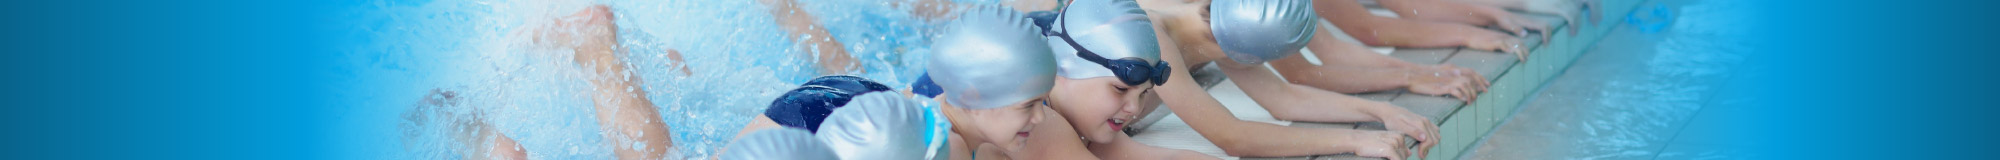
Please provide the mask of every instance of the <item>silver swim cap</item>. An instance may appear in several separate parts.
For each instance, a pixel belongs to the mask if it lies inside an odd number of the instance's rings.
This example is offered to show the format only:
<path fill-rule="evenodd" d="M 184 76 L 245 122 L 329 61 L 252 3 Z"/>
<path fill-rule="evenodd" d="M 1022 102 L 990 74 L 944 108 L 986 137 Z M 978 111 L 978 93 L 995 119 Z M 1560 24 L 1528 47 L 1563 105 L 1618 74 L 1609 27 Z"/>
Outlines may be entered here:
<path fill-rule="evenodd" d="M 753 132 L 728 145 L 727 152 L 718 158 L 725 160 L 758 160 L 781 159 L 829 159 L 826 157 L 835 157 L 834 151 L 819 139 L 815 138 L 813 134 L 805 130 L 794 128 L 779 128 Z"/>
<path fill-rule="evenodd" d="M 917 100 L 905 98 L 900 93 L 882 92 L 874 92 L 855 97 L 846 107 L 836 109 L 826 118 L 816 136 L 827 144 L 840 159 L 861 160 L 892 159 L 896 160 L 909 159 L 925 159 L 929 150 L 929 139 L 923 136 L 930 132 L 924 119 L 926 112 Z"/>
<path fill-rule="evenodd" d="M 1139 8 L 1133 0 L 1077 0 L 1071 4 L 1051 27 L 1062 27 L 1063 29 L 1053 29 L 1068 35 L 1087 50 L 1107 59 L 1117 59 L 1131 57 L 1143 59 L 1148 63 L 1160 61 L 1160 50 L 1155 31 L 1145 11 Z M 1046 36 L 1047 45 L 1051 46 L 1060 68 L 1058 74 L 1070 79 L 1082 79 L 1100 77 L 1115 76 L 1113 71 L 1098 64 L 1079 57 L 1076 50 L 1058 36 Z"/>
<path fill-rule="evenodd" d="M 960 108 L 973 109 L 987 109 L 996 108 L 1042 96 L 1053 87 L 1055 64 L 1047 45 L 1039 36 L 1040 30 L 1028 19 L 1014 10 L 1000 7 L 983 6 L 967 9 L 931 46 L 936 54 L 932 56 L 927 69 L 934 82 L 947 93 L 945 99 L 947 103 Z"/>
<path fill-rule="evenodd" d="M 1282 58 L 1291 54 L 1303 47 L 1311 38 L 1315 30 L 1316 17 L 1309 1 L 1303 0 L 1217 0 L 1211 2 L 1210 19 L 1210 26 L 1215 39 L 1227 56 L 1241 64 L 1257 64 Z"/>

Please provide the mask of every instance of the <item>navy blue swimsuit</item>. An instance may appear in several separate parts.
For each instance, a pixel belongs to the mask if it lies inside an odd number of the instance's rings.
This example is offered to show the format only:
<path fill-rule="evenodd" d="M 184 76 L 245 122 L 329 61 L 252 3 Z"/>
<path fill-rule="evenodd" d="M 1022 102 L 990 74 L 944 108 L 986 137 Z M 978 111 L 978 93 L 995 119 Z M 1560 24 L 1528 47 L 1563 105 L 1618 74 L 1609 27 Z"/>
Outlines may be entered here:
<path fill-rule="evenodd" d="M 765 110 L 764 115 L 782 126 L 800 128 L 816 133 L 818 126 L 834 109 L 845 105 L 854 97 L 866 92 L 888 91 L 893 90 L 885 85 L 870 81 L 864 78 L 849 76 L 823 76 L 810 81 L 798 88 L 790 91 L 773 101 L 771 105 Z"/>

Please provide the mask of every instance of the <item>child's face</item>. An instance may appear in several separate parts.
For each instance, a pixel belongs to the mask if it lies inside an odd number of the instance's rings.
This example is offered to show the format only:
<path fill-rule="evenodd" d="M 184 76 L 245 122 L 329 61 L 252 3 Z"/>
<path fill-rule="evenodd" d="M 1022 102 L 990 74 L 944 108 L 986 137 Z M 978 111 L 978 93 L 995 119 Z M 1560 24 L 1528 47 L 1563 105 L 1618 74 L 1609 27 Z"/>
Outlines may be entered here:
<path fill-rule="evenodd" d="M 1079 79 L 1057 78 L 1056 83 L 1058 89 L 1051 93 L 1051 104 L 1080 134 L 1094 143 L 1108 143 L 1121 132 L 1124 126 L 1136 121 L 1142 113 L 1141 97 L 1149 92 L 1154 85 L 1150 83 L 1143 83 L 1137 86 L 1130 86 L 1123 83 L 1114 77 L 1096 77 L 1098 78 Z"/>
<path fill-rule="evenodd" d="M 1041 119 L 1040 107 L 1044 106 L 1045 95 L 1043 98 L 1037 98 L 1014 103 L 1004 107 L 988 109 L 964 110 L 968 117 L 975 124 L 969 125 L 955 125 L 973 128 L 965 128 L 979 133 L 986 142 L 999 146 L 1008 152 L 1019 152 L 1025 147 L 1026 141 L 1035 123 L 1039 123 Z"/>

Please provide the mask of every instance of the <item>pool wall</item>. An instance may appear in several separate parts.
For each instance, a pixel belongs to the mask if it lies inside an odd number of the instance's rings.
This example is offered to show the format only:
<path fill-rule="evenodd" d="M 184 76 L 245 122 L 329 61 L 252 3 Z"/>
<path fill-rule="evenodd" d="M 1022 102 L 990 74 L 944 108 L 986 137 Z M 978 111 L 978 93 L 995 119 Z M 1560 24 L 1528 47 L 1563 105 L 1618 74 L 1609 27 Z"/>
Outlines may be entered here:
<path fill-rule="evenodd" d="M 1523 103 L 1555 77 L 1561 74 L 1581 55 L 1624 21 L 1623 13 L 1628 13 L 1648 1 L 1599 1 L 1604 8 L 1604 17 L 1596 24 L 1579 28 L 1561 27 L 1555 31 L 1556 35 L 1550 37 L 1549 44 L 1535 49 L 1526 62 L 1517 64 L 1507 68 L 1504 72 L 1491 74 L 1502 74 L 1492 84 L 1489 91 L 1480 95 L 1478 99 L 1446 117 L 1439 126 L 1446 141 L 1437 145 L 1429 155 L 1430 159 L 1457 159 L 1488 135 L 1501 123 L 1516 112 Z M 1567 36 L 1567 30 L 1577 30 L 1575 36 Z"/>

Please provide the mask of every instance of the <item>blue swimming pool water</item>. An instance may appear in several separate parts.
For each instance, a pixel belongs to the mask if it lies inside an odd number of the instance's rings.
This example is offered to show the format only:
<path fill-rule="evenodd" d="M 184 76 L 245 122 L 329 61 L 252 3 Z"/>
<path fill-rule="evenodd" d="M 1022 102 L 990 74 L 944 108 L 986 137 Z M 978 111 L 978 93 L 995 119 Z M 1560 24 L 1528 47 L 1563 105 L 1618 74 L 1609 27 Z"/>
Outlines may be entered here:
<path fill-rule="evenodd" d="M 1738 67 L 1747 59 L 1752 43 L 1738 38 L 1745 36 L 1750 11 L 1744 2 L 1700 0 L 1655 0 L 1639 4 L 1627 22 L 1608 22 L 1600 24 L 1621 24 L 1581 56 L 1559 76 L 1549 82 L 1470 153 L 1468 159 L 1718 159 L 1744 158 L 1734 153 L 1719 151 L 1730 142 L 1692 141 L 1717 137 L 1690 136 L 1687 128 L 1716 124 L 1690 124 L 1700 114 L 1713 114 L 1718 100 L 1744 98 L 1717 96 L 1731 86 L 1725 81 L 1741 72 Z"/>
<path fill-rule="evenodd" d="M 790 37 L 774 23 L 767 7 L 755 1 L 662 0 L 614 0 L 595 2 L 488 0 L 451 0 L 417 1 L 385 0 L 355 12 L 373 43 L 350 52 L 345 61 L 358 77 L 377 77 L 362 83 L 379 85 L 350 89 L 343 93 L 368 104 L 340 113 L 358 125 L 352 133 L 358 145 L 379 147 L 366 150 L 393 159 L 458 159 L 446 128 L 432 126 L 395 128 L 400 124 L 416 124 L 398 116 L 407 113 L 428 116 L 480 114 L 495 129 L 515 139 L 536 159 L 610 159 L 612 145 L 603 143 L 589 99 L 591 89 L 565 49 L 533 46 L 519 33 L 596 3 L 613 7 L 621 47 L 634 75 L 644 80 L 642 90 L 648 94 L 673 132 L 677 155 L 671 159 L 698 159 L 710 156 L 777 95 L 818 74 L 808 57 L 798 55 L 815 53 L 797 46 L 796 39 L 808 37 Z M 913 18 L 908 8 L 896 8 L 891 2 L 872 0 L 800 0 L 799 6 L 812 14 L 870 72 L 861 75 L 901 89 L 919 73 L 929 50 L 925 46 L 938 25 Z M 459 92 L 463 106 L 438 112 L 411 112 L 409 108 L 432 89 Z M 680 51 L 687 63 L 672 64 L 664 54 L 669 49 Z M 673 67 L 684 65 L 693 73 L 684 75 Z M 993 4 L 988 1 L 959 1 L 966 4 Z"/>

